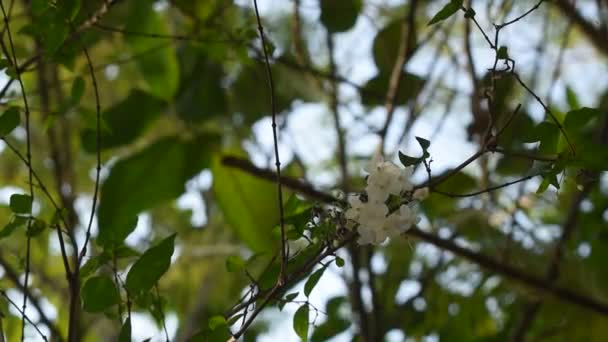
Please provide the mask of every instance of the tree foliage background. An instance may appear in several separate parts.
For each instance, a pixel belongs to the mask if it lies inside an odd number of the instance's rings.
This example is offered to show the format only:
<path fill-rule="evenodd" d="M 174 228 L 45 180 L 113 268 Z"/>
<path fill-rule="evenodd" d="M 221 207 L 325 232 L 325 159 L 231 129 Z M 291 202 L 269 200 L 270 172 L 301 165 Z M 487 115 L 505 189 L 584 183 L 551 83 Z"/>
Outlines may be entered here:
<path fill-rule="evenodd" d="M 608 116 L 608 2 L 604 0 L 490 1 L 306 0 L 260 1 L 260 14 L 252 1 L 55 0 L 2 0 L 0 107 L 0 340 L 98 341 L 119 340 L 225 341 L 230 338 L 379 341 L 424 340 L 458 341 L 501 340 L 604 341 L 607 332 L 608 280 L 605 267 L 608 219 Z M 379 246 L 357 245 L 355 233 L 344 225 L 345 194 L 363 191 L 366 165 L 378 149 L 389 160 L 417 167 L 413 180 L 418 188 L 428 187 L 431 195 L 419 205 L 419 225 Z"/>

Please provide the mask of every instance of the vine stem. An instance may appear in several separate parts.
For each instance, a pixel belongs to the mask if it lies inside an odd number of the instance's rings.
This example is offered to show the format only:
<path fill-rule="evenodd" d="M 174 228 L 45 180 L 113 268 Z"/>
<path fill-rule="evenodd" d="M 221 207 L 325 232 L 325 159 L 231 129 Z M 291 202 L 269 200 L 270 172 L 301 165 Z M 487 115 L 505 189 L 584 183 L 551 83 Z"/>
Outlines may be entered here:
<path fill-rule="evenodd" d="M 16 71 L 17 80 L 20 86 L 21 93 L 24 104 L 25 116 L 26 146 L 26 158 L 28 166 L 28 178 L 30 197 L 32 205 L 34 201 L 33 174 L 31 162 L 31 144 L 30 117 L 29 106 L 24 86 L 18 64 L 8 18 L 5 8 L 0 0 L 0 8 L 2 12 L 3 18 L 12 56 L 5 56 L 10 59 L 11 59 Z M 21 341 L 24 341 L 25 335 L 26 315 L 27 301 L 29 294 L 28 286 L 30 269 L 31 255 L 31 238 L 29 235 L 33 217 L 28 220 L 26 233 L 27 237 L 26 248 L 26 257 L 23 298 L 22 309 L 22 318 Z"/>
<path fill-rule="evenodd" d="M 258 31 L 260 36 L 265 63 L 265 66 L 270 94 L 272 125 L 273 138 L 276 172 L 276 179 L 279 207 L 279 218 L 281 241 L 281 267 L 278 282 L 278 284 L 282 284 L 285 279 L 287 260 L 287 246 L 285 236 L 283 201 L 280 162 L 278 146 L 278 139 L 276 119 L 276 102 L 274 92 L 274 84 L 267 48 L 265 36 L 258 9 L 257 0 L 253 0 L 254 7 L 256 18 Z"/>

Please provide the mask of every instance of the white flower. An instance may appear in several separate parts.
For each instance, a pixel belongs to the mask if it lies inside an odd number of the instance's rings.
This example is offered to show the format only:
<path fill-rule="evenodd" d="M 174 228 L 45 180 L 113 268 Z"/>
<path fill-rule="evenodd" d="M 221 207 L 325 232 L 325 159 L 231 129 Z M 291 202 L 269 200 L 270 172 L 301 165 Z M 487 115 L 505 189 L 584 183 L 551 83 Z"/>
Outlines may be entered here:
<path fill-rule="evenodd" d="M 429 194 L 429 190 L 428 187 L 424 187 L 426 188 L 422 188 L 415 190 L 412 196 L 413 199 L 416 200 L 420 201 L 425 199 L 427 198 Z"/>
<path fill-rule="evenodd" d="M 413 190 L 413 185 L 410 181 L 413 171 L 412 167 L 403 168 L 390 161 L 384 161 L 379 149 L 374 155 L 370 164 L 365 170 L 369 173 L 365 190 L 367 197 L 367 202 L 362 202 L 357 194 L 348 197 L 350 208 L 345 212 L 345 216 L 348 220 L 347 227 L 356 227 L 359 235 L 358 244 L 379 244 L 390 238 L 398 236 L 412 227 L 418 221 L 416 208 L 410 204 L 401 205 L 398 210 L 388 215 L 389 209 L 386 202 L 390 195 L 399 196 L 404 192 Z M 428 194 L 428 188 L 416 190 L 413 195 L 414 200 L 423 200 Z"/>

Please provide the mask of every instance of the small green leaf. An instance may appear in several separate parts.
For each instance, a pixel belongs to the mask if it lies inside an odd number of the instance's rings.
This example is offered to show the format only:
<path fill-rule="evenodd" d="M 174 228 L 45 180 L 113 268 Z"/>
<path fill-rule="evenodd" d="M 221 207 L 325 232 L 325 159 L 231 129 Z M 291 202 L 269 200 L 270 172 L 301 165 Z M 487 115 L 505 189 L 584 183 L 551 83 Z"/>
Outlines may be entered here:
<path fill-rule="evenodd" d="M 20 122 L 20 108 L 12 106 L 7 109 L 0 117 L 0 137 L 3 137 L 11 133 L 15 128 L 19 126 Z"/>
<path fill-rule="evenodd" d="M 223 326 L 227 326 L 227 322 L 224 316 L 220 315 L 217 315 L 210 318 L 208 324 L 209 328 L 213 331 L 214 329 L 215 331 L 217 327 Z"/>
<path fill-rule="evenodd" d="M 11 220 L 0 232 L 0 240 L 11 235 L 16 229 L 22 226 L 26 223 L 28 219 L 24 217 L 14 215 Z"/>
<path fill-rule="evenodd" d="M 17 214 L 30 214 L 32 209 L 32 197 L 28 195 L 24 194 L 13 194 L 10 198 L 10 207 L 13 212 Z"/>
<path fill-rule="evenodd" d="M 286 303 L 293 301 L 297 296 L 298 296 L 299 292 L 293 292 L 295 293 L 291 293 L 285 296 L 283 300 L 279 302 L 278 306 L 279 310 L 282 310 Z"/>
<path fill-rule="evenodd" d="M 416 139 L 423 150 L 423 151 L 427 151 L 431 143 L 430 142 L 430 141 L 420 137 L 415 137 L 415 139 Z"/>
<path fill-rule="evenodd" d="M 132 341 L 131 336 L 131 321 L 129 316 L 125 321 L 121 328 L 118 341 L 121 342 L 130 342 Z"/>
<path fill-rule="evenodd" d="M 310 276 L 305 284 L 304 289 L 304 294 L 308 297 L 314 288 L 317 284 L 326 269 L 326 267 L 324 266 L 310 275 Z"/>
<path fill-rule="evenodd" d="M 405 155 L 399 151 L 399 159 L 403 166 L 406 167 L 410 166 L 415 165 L 421 162 L 422 160 L 421 158 L 417 158 Z"/>
<path fill-rule="evenodd" d="M 447 19 L 457 12 L 459 10 L 462 8 L 463 0 L 452 0 L 447 4 L 429 21 L 428 25 L 432 25 L 439 22 Z"/>
<path fill-rule="evenodd" d="M 88 278 L 82 289 L 81 297 L 83 301 L 83 310 L 90 312 L 101 312 L 120 301 L 120 295 L 114 283 L 110 277 L 103 275 Z"/>
<path fill-rule="evenodd" d="M 85 88 L 85 82 L 83 78 L 79 76 L 74 80 L 72 84 L 71 93 L 71 98 L 72 104 L 79 104 L 84 94 Z"/>
<path fill-rule="evenodd" d="M 498 49 L 497 54 L 497 58 L 503 60 L 509 59 L 508 50 L 509 49 L 505 46 L 502 46 Z"/>
<path fill-rule="evenodd" d="M 174 243 L 176 234 L 171 235 L 160 242 L 160 243 L 144 252 L 140 258 L 133 264 L 127 276 L 125 286 L 131 296 L 139 296 L 150 290 L 156 284 L 160 278 L 169 268 L 174 250 Z"/>
<path fill-rule="evenodd" d="M 44 221 L 39 219 L 33 219 L 33 221 L 30 226 L 29 226 L 26 234 L 30 237 L 34 237 L 38 235 L 44 231 L 48 224 Z"/>
<path fill-rule="evenodd" d="M 342 268 L 345 264 L 345 263 L 344 259 L 340 257 L 336 257 L 335 262 L 336 266 L 340 268 Z"/>
<path fill-rule="evenodd" d="M 308 340 L 309 318 L 309 309 L 308 304 L 303 304 L 296 312 L 293 319 L 293 328 L 297 335 L 305 342 Z"/>
<path fill-rule="evenodd" d="M 245 261 L 239 256 L 229 256 L 226 261 L 226 268 L 228 272 L 237 272 L 241 270 L 245 267 Z"/>

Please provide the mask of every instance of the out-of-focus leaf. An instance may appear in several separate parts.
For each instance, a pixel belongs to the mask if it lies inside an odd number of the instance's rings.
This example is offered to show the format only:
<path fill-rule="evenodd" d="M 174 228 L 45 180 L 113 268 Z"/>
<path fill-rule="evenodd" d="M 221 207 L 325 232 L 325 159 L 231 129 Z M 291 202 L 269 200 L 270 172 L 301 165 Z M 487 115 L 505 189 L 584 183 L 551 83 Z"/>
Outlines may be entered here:
<path fill-rule="evenodd" d="M 212 162 L 213 184 L 213 191 L 218 204 L 222 211 L 227 223 L 233 228 L 236 234 L 248 247 L 257 252 L 272 250 L 276 245 L 276 240 L 271 238 L 271 229 L 279 223 L 278 210 L 279 210 L 275 184 L 248 174 L 235 168 L 223 166 L 219 157 Z"/>
<path fill-rule="evenodd" d="M 388 84 L 388 80 L 398 56 L 398 48 L 404 38 L 402 28 L 403 24 L 403 20 L 395 20 L 379 31 L 374 39 L 372 52 L 375 63 L 382 75 L 386 75 L 384 78 Z M 408 34 L 410 50 L 416 43 L 416 37 Z M 403 85 L 400 89 L 402 90 L 407 89 L 407 86 Z M 388 85 L 384 86 L 388 90 Z"/>
<path fill-rule="evenodd" d="M 267 77 L 262 63 L 244 67 L 239 73 L 236 79 L 230 86 L 230 99 L 235 111 L 244 115 L 245 123 L 251 124 L 265 115 L 271 115 L 270 95 Z M 281 56 L 277 62 L 271 66 L 275 87 L 275 105 L 277 114 L 289 108 L 294 100 L 300 100 L 306 102 L 316 102 L 323 98 L 324 94 L 318 90 L 316 85 L 311 78 L 301 72 L 294 57 L 288 56 Z"/>
<path fill-rule="evenodd" d="M 574 91 L 571 87 L 567 86 L 566 89 L 566 96 L 567 102 L 571 110 L 572 109 L 577 109 L 581 107 L 578 97 Z"/>
<path fill-rule="evenodd" d="M 308 341 L 309 319 L 309 309 L 308 304 L 303 304 L 296 312 L 293 318 L 293 328 L 297 335 L 304 341 Z"/>
<path fill-rule="evenodd" d="M 226 326 L 227 324 L 227 322 L 223 315 L 217 315 L 215 316 L 214 316 L 209 319 L 208 325 L 211 330 L 215 330 L 219 327 Z"/>
<path fill-rule="evenodd" d="M 320 0 L 321 13 L 320 20 L 327 29 L 329 33 L 341 32 L 346 31 L 353 27 L 361 10 L 361 0 L 342 0 L 338 1 L 332 0 Z"/>
<path fill-rule="evenodd" d="M 74 104 L 79 104 L 84 94 L 85 88 L 85 82 L 83 78 L 79 76 L 74 80 L 72 84 L 70 98 L 71 96 L 71 102 Z"/>
<path fill-rule="evenodd" d="M 304 286 L 304 294 L 308 297 L 322 276 L 326 269 L 326 267 L 322 267 L 310 275 Z"/>
<path fill-rule="evenodd" d="M 118 341 L 121 342 L 130 342 L 132 341 L 131 336 L 131 321 L 130 317 L 127 317 L 127 318 L 123 324 L 120 331 Z"/>
<path fill-rule="evenodd" d="M 113 245 L 120 245 L 135 227 L 136 215 L 142 211 L 153 207 L 165 201 L 176 197 L 184 192 L 184 183 L 201 170 L 209 166 L 212 150 L 218 138 L 210 135 L 197 137 L 190 141 L 182 141 L 176 137 L 163 138 L 142 150 L 116 163 L 111 170 L 110 174 L 101 187 L 101 196 L 98 214 L 99 232 L 97 239 L 97 243 L 104 246 Z M 158 162 L 161 157 L 163 162 Z"/>
<path fill-rule="evenodd" d="M 437 12 L 429 22 L 428 25 L 432 25 L 439 22 L 449 18 L 454 14 L 461 9 L 464 0 L 452 0 L 447 4 L 438 12 Z"/>
<path fill-rule="evenodd" d="M 9 107 L 0 117 L 0 137 L 3 137 L 11 133 L 15 128 L 19 126 L 20 122 L 20 111 L 18 107 Z"/>
<path fill-rule="evenodd" d="M 384 105 L 384 97 L 388 90 L 390 75 L 381 73 L 367 82 L 361 90 L 361 101 L 366 106 L 371 106 Z M 405 72 L 402 76 L 400 87 L 395 99 L 395 103 L 398 105 L 403 105 L 417 96 L 422 89 L 425 83 L 425 80 L 414 74 Z"/>
<path fill-rule="evenodd" d="M 90 312 L 100 312 L 119 302 L 120 298 L 119 293 L 112 279 L 104 275 L 90 277 L 84 285 L 82 289 L 81 296 L 83 303 L 83 310 Z"/>
<path fill-rule="evenodd" d="M 176 235 L 174 234 L 163 240 L 158 244 L 145 251 L 139 259 L 132 266 L 127 276 L 125 286 L 131 296 L 139 296 L 150 290 L 156 284 L 160 278 L 169 268 L 174 250 L 174 243 Z"/>
<path fill-rule="evenodd" d="M 188 65 L 182 65 L 182 81 L 179 92 L 177 96 L 176 109 L 178 116 L 185 121 L 197 123 L 218 116 L 224 115 L 228 112 L 226 95 L 222 83 L 223 74 L 221 65 L 214 64 L 204 56 L 197 54 L 190 58 L 182 57 L 182 64 L 190 63 L 195 65 L 187 69 Z"/>
<path fill-rule="evenodd" d="M 151 123 L 159 117 L 165 105 L 163 101 L 152 95 L 137 89 L 131 91 L 127 97 L 101 114 L 107 129 L 102 129 L 101 136 L 101 145 L 102 149 L 112 148 L 122 146 L 130 143 L 140 136 Z M 83 131 L 82 135 L 83 147 L 86 152 L 96 152 L 96 123 Z M 97 120 L 94 116 L 93 120 Z"/>
<path fill-rule="evenodd" d="M 241 257 L 237 256 L 229 256 L 226 261 L 226 268 L 228 272 L 237 272 L 241 270 L 245 267 L 246 263 L 245 262 Z"/>
<path fill-rule="evenodd" d="M 46 229 L 47 225 L 48 224 L 44 221 L 36 218 L 31 221 L 26 233 L 28 237 L 34 237 L 40 234 Z"/>
<path fill-rule="evenodd" d="M 310 338 L 310 341 L 315 342 L 320 342 L 329 340 L 340 333 L 346 330 L 351 325 L 351 321 L 346 317 L 343 316 L 340 311 L 341 306 L 346 303 L 346 298 L 341 296 L 339 297 L 333 297 L 327 301 L 325 311 L 327 314 L 327 320 L 321 324 L 315 327 Z"/>
<path fill-rule="evenodd" d="M 24 226 L 28 219 L 25 217 L 14 215 L 9 223 L 1 230 L 0 231 L 0 240 L 4 238 L 8 237 L 18 228 Z"/>
<path fill-rule="evenodd" d="M 599 117 L 603 114 L 599 109 L 585 107 L 569 111 L 567 114 L 564 121 L 564 126 L 567 131 L 574 131 L 584 126 L 594 118 Z"/>
<path fill-rule="evenodd" d="M 172 99 L 178 89 L 179 83 L 179 67 L 175 49 L 172 44 L 162 49 L 153 49 L 158 46 L 158 39 L 151 37 L 146 37 L 139 35 L 127 35 L 126 40 L 134 54 L 141 54 L 136 61 L 143 77 L 149 86 L 151 93 L 160 98 L 167 100 Z M 166 22 L 161 13 L 154 10 L 155 1 L 149 0 L 130 1 L 129 14 L 125 31 L 151 33 L 165 35 L 170 35 Z"/>
<path fill-rule="evenodd" d="M 30 214 L 32 209 L 32 196 L 25 194 L 14 194 L 10 196 L 9 204 L 10 208 L 14 213 L 23 215 Z"/>

